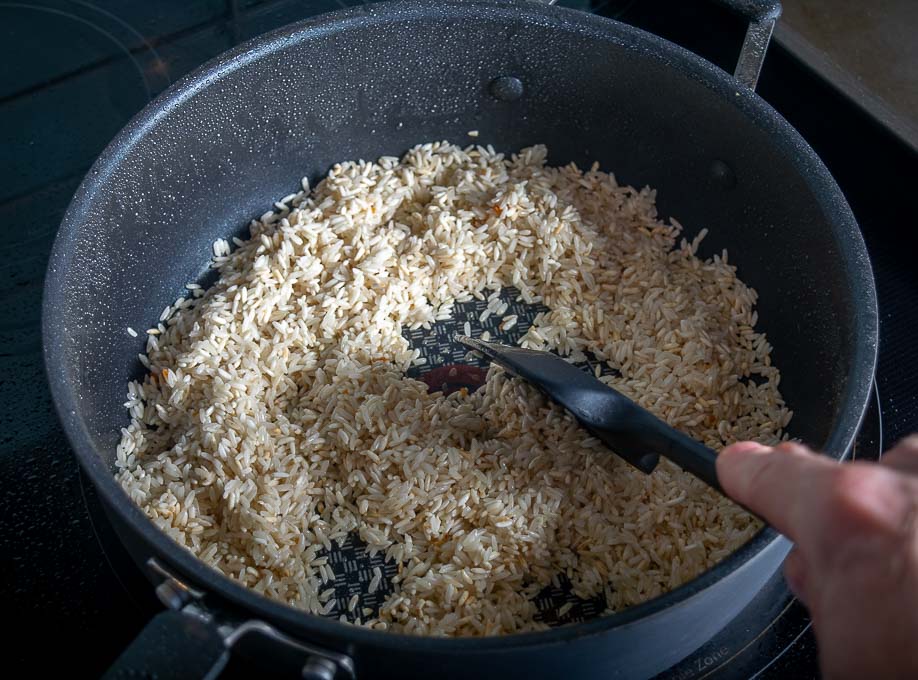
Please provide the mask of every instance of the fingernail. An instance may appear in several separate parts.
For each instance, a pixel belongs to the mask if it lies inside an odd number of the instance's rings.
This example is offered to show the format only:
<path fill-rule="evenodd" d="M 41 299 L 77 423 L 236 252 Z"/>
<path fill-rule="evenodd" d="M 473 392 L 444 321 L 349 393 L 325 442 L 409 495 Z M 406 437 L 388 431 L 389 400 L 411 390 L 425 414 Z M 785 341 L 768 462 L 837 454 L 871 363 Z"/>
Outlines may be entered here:
<path fill-rule="evenodd" d="M 723 450 L 725 451 L 729 451 L 734 453 L 759 452 L 771 451 L 771 447 L 766 446 L 753 441 L 742 441 L 730 445 Z"/>

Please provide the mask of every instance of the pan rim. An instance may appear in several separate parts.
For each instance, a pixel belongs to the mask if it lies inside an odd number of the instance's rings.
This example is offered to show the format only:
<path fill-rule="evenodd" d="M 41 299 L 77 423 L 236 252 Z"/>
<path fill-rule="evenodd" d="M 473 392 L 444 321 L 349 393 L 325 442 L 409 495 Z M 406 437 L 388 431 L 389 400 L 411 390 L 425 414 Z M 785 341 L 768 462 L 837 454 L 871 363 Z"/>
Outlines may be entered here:
<path fill-rule="evenodd" d="M 840 460 L 847 455 L 866 411 L 877 360 L 878 326 L 875 286 L 863 238 L 843 194 L 820 159 L 798 133 L 779 114 L 753 92 L 736 83 L 730 75 L 687 50 L 635 27 L 580 11 L 521 0 L 445 0 L 403 0 L 336 11 L 291 24 L 248 41 L 212 59 L 171 86 L 134 117 L 105 148 L 77 190 L 64 217 L 52 248 L 44 289 L 42 317 L 43 354 L 54 403 L 71 447 L 108 507 L 155 552 L 190 581 L 232 605 L 288 631 L 298 631 L 391 649 L 441 651 L 454 653 L 504 650 L 563 642 L 616 629 L 656 615 L 695 596 L 742 567 L 782 537 L 768 526 L 721 562 L 676 589 L 617 613 L 544 631 L 479 638 L 439 638 L 371 630 L 305 612 L 261 596 L 201 562 L 159 530 L 129 498 L 96 451 L 86 425 L 77 415 L 79 398 L 68 381 L 61 348 L 67 340 L 65 330 L 55 322 L 62 304 L 55 291 L 60 289 L 70 265 L 70 249 L 94 197 L 126 155 L 151 127 L 200 91 L 225 76 L 289 46 L 360 26 L 434 19 L 476 20 L 483 18 L 516 20 L 527 18 L 548 22 L 559 30 L 584 30 L 661 62 L 728 99 L 756 125 L 770 133 L 778 149 L 796 165 L 815 196 L 821 196 L 820 206 L 839 240 L 848 239 L 852 248 L 840 252 L 848 281 L 866 294 L 856 307 L 854 328 L 858 341 L 844 394 L 825 450 Z"/>

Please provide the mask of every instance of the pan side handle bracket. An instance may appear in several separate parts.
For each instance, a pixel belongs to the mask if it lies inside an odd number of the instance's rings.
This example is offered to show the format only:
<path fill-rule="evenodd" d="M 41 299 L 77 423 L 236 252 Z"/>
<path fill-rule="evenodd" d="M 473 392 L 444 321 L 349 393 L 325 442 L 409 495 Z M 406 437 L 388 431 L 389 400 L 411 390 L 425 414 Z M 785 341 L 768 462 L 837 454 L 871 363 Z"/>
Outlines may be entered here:
<path fill-rule="evenodd" d="M 733 75 L 738 82 L 751 90 L 755 90 L 765 57 L 776 23 L 782 12 L 781 0 L 714 0 L 719 4 L 748 20 L 747 30 Z M 554 5 L 557 0 L 534 0 L 547 5 Z"/>
<path fill-rule="evenodd" d="M 204 593 L 192 587 L 173 574 L 152 557 L 147 563 L 148 572 L 158 584 L 154 592 L 167 609 L 154 616 L 103 676 L 104 680 L 123 680 L 140 677 L 154 677 L 160 680 L 177 680 L 184 678 L 213 679 L 219 677 L 234 649 L 250 649 L 269 654 L 274 668 L 282 668 L 305 680 L 353 680 L 355 675 L 353 660 L 347 655 L 292 638 L 264 621 L 252 619 L 236 619 L 222 609 L 208 605 Z"/>
<path fill-rule="evenodd" d="M 747 29 L 734 72 L 734 79 L 751 90 L 755 90 L 775 25 L 782 12 L 780 0 L 716 0 L 719 4 L 728 8 L 748 21 Z"/>

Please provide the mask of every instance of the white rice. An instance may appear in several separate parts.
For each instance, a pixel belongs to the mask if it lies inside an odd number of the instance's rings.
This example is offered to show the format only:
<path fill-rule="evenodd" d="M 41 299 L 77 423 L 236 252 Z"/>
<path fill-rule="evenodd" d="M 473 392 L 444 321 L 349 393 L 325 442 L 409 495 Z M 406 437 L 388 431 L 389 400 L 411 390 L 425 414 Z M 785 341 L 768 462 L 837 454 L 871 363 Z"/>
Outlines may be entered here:
<path fill-rule="evenodd" d="M 369 584 L 368 589 L 369 594 L 375 593 L 381 583 L 382 575 L 379 567 L 374 567 L 374 574 Z"/>
<path fill-rule="evenodd" d="M 128 388 L 129 423 L 118 447 L 118 480 L 158 527 L 205 562 L 263 595 L 312 612 L 337 615 L 330 566 L 317 555 L 355 530 L 371 550 L 397 562 L 398 572 L 377 616 L 360 623 L 376 629 L 432 635 L 489 635 L 541 629 L 532 596 L 564 574 L 579 597 L 605 596 L 611 611 L 660 595 L 721 560 L 753 534 L 759 525 L 748 514 L 667 462 L 647 477 L 614 456 L 536 391 L 492 368 L 486 385 L 475 393 L 433 394 L 403 373 L 418 357 L 400 333 L 449 317 L 454 301 L 489 295 L 487 309 L 499 317 L 508 309 L 493 291 L 515 285 L 524 301 L 547 305 L 520 343 L 577 357 L 587 351 L 616 371 L 603 379 L 678 428 L 715 448 L 742 438 L 776 442 L 791 416 L 778 391 L 779 378 L 765 336 L 756 331 L 755 292 L 738 280 L 724 253 L 704 261 L 695 255 L 699 240 L 679 242 L 681 226 L 657 218 L 654 191 L 620 186 L 609 173 L 545 167 L 545 147 L 531 147 L 508 159 L 485 148 L 434 143 L 415 147 L 402 158 L 337 164 L 309 196 L 309 184 L 251 225 L 251 240 L 212 244 L 219 279 L 212 287 L 164 309 L 160 334 L 147 335 L 146 378 Z M 370 586 L 376 593 L 383 575 L 375 571 Z"/>

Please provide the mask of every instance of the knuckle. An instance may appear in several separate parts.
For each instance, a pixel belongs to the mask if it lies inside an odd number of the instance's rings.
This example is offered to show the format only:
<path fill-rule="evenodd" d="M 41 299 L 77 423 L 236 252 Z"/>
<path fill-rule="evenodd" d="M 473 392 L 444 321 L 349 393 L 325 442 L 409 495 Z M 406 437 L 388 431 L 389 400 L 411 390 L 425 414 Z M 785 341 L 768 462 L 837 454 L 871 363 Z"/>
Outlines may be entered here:
<path fill-rule="evenodd" d="M 857 511 L 860 507 L 865 494 L 872 493 L 876 481 L 872 479 L 873 471 L 865 467 L 850 464 L 839 466 L 834 472 L 828 485 L 829 500 L 836 509 L 842 511 Z"/>
<path fill-rule="evenodd" d="M 883 454 L 880 463 L 885 469 L 893 469 L 902 474 L 908 475 L 912 478 L 918 477 L 918 436 L 913 435 L 901 441 L 893 448 Z"/>
<path fill-rule="evenodd" d="M 887 504 L 883 502 L 894 490 L 890 488 L 889 479 L 884 470 L 878 466 L 865 464 L 846 464 L 837 466 L 828 484 L 829 518 L 833 520 L 839 532 L 850 535 L 871 536 L 878 539 L 888 538 L 901 533 L 901 524 L 893 519 L 893 515 L 882 508 Z"/>
<path fill-rule="evenodd" d="M 918 435 L 913 434 L 901 440 L 891 449 L 883 455 L 883 459 L 898 458 L 909 459 L 907 458 L 918 457 Z"/>

